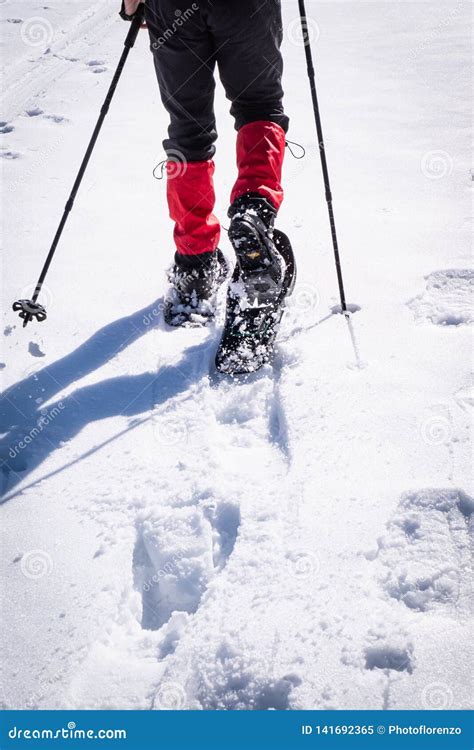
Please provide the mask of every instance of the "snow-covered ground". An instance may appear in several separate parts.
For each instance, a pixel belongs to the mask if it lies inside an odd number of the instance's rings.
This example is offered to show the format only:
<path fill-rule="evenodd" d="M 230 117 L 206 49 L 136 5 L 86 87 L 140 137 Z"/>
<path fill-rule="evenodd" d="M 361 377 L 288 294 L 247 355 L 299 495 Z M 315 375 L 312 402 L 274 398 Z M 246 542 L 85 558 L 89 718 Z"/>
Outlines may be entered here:
<path fill-rule="evenodd" d="M 2 121 L 3 224 L 1 372 L 6 390 L 1 408 L 4 705 L 13 708 L 467 708 L 471 696 L 470 547 L 473 509 L 469 433 L 473 396 L 470 369 L 473 273 L 470 269 L 470 4 L 467 0 L 307 2 L 348 297 L 362 309 L 352 317 L 360 361 L 356 357 L 345 319 L 330 312 L 338 297 L 296 2 L 284 1 L 286 106 L 292 121 L 289 137 L 307 147 L 305 160 L 286 159 L 286 198 L 278 224 L 290 234 L 298 258 L 299 280 L 280 335 L 275 364 L 246 382 L 218 381 L 209 375 L 222 321 L 209 330 L 165 330 L 160 307 L 173 250 L 163 184 L 152 179 L 167 121 L 160 104 L 145 31 L 130 59 L 42 294 L 49 320 L 23 329 L 10 303 L 31 293 L 116 64 L 126 29 L 116 14 L 119 0 L 3 0 L 0 4 L 4 95 Z M 218 213 L 223 219 L 234 176 L 234 132 L 220 88 L 217 101 L 220 135 L 217 162 Z"/>

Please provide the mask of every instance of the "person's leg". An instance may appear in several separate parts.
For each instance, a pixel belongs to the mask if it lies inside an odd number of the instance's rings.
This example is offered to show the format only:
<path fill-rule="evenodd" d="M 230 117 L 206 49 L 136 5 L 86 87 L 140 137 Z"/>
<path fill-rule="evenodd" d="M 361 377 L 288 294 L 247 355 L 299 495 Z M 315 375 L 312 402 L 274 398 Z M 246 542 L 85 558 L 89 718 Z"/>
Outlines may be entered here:
<path fill-rule="evenodd" d="M 274 220 L 283 198 L 281 176 L 288 120 L 283 111 L 282 66 L 280 47 L 282 39 L 280 0 L 213 0 L 210 27 L 215 40 L 220 76 L 229 99 L 237 131 L 237 155 L 238 177 L 231 194 L 229 237 L 237 258 L 233 279 L 236 283 L 230 285 L 227 294 L 225 327 L 216 357 L 216 366 L 219 371 L 231 374 L 253 372 L 270 360 L 286 298 L 291 293 L 295 278 L 291 246 L 283 233 L 274 231 Z"/>
<path fill-rule="evenodd" d="M 178 255 L 195 256 L 214 252 L 218 245 L 220 230 L 219 224 L 213 213 L 215 198 L 213 182 L 214 167 L 213 158 L 215 151 L 214 143 L 217 137 L 213 105 L 215 83 L 214 79 L 215 57 L 213 43 L 200 10 L 189 9 L 181 13 L 171 0 L 146 0 L 146 17 L 162 101 L 170 116 L 169 136 L 163 143 L 167 158 L 167 193 L 170 215 L 175 223 L 174 237 Z"/>
<path fill-rule="evenodd" d="M 237 131 L 237 155 L 238 177 L 231 194 L 231 204 L 245 194 L 259 195 L 268 200 L 274 209 L 278 210 L 283 198 L 281 177 L 288 120 L 283 108 L 283 93 L 281 81 L 283 65 L 280 49 L 282 38 L 281 6 L 279 0 L 248 0 L 243 8 L 241 0 L 214 0 L 210 17 L 210 27 L 215 41 L 220 76 L 227 96 L 232 102 L 231 113 L 234 117 Z"/>

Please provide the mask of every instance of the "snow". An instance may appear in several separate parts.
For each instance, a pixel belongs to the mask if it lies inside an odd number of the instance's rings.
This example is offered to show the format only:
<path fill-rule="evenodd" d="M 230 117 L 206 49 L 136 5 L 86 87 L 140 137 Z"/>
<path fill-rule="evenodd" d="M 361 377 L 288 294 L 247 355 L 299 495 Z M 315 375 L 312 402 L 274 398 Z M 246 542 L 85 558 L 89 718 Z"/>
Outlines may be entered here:
<path fill-rule="evenodd" d="M 469 370 L 472 279 L 470 231 L 469 98 L 470 4 L 433 0 L 406 2 L 307 2 L 344 272 L 350 304 L 361 306 L 349 324 L 332 310 L 338 298 L 317 146 L 294 2 L 283 1 L 286 106 L 291 119 L 290 138 L 306 146 L 305 160 L 286 159 L 286 198 L 277 224 L 291 236 L 298 263 L 298 283 L 281 329 L 275 363 L 243 382 L 209 376 L 223 317 L 211 329 L 167 330 L 162 323 L 162 301 L 173 250 L 163 184 L 152 179 L 166 125 L 144 32 L 131 55 L 40 300 L 47 307 L 48 321 L 22 329 L 9 304 L 31 293 L 120 54 L 126 27 L 116 16 L 118 2 L 7 0 L 0 4 L 4 90 L 2 136 L 2 210 L 4 237 L 1 374 L 5 390 L 1 411 L 3 605 L 3 702 L 6 707 L 159 709 L 462 708 L 470 707 L 472 483 L 469 433 L 473 398 Z M 218 213 L 226 227 L 226 205 L 234 177 L 234 131 L 220 87 L 216 105 L 220 134 L 217 164 Z M 224 232 L 222 249 L 232 257 Z"/>

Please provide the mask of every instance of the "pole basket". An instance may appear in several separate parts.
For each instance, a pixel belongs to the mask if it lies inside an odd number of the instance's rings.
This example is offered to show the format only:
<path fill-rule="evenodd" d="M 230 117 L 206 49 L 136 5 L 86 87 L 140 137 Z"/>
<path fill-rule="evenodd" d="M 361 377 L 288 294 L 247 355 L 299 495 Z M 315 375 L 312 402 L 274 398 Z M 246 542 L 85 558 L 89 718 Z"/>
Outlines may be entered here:
<path fill-rule="evenodd" d="M 26 327 L 30 320 L 35 319 L 39 322 L 41 322 L 45 320 L 47 316 L 45 308 L 40 304 L 31 300 L 20 300 L 13 303 L 12 310 L 19 313 L 19 317 L 23 319 L 23 327 Z"/>

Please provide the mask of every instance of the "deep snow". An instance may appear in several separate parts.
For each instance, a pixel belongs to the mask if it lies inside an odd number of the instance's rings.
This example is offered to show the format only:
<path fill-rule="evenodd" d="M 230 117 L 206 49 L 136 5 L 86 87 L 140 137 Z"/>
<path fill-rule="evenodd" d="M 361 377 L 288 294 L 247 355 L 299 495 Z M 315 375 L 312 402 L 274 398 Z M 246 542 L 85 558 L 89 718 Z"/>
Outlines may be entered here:
<path fill-rule="evenodd" d="M 243 383 L 208 377 L 223 317 L 209 330 L 166 330 L 161 319 L 161 304 L 173 250 L 163 184 L 152 179 L 166 125 L 144 32 L 131 56 L 43 293 L 49 321 L 23 330 L 10 302 L 31 293 L 120 53 L 126 28 L 116 15 L 119 0 L 4 1 L 0 3 L 4 92 L 2 122 L 3 227 L 1 372 L 6 390 L 1 405 L 3 608 L 3 703 L 9 708 L 467 708 L 471 696 L 470 549 L 473 510 L 469 432 L 473 400 L 469 371 L 472 313 L 469 134 L 470 3 L 462 2 L 307 2 L 348 298 L 362 309 L 352 317 L 360 361 L 356 358 L 345 319 L 330 312 L 338 300 L 326 211 L 295 2 L 284 1 L 286 106 L 292 122 L 289 137 L 307 147 L 305 160 L 286 159 L 286 198 L 278 223 L 292 238 L 299 265 L 298 283 L 279 338 L 275 364 Z M 217 162 L 218 213 L 225 224 L 226 203 L 234 177 L 234 133 L 220 87 L 217 102 L 220 135 Z M 222 248 L 231 256 L 224 232 Z"/>

